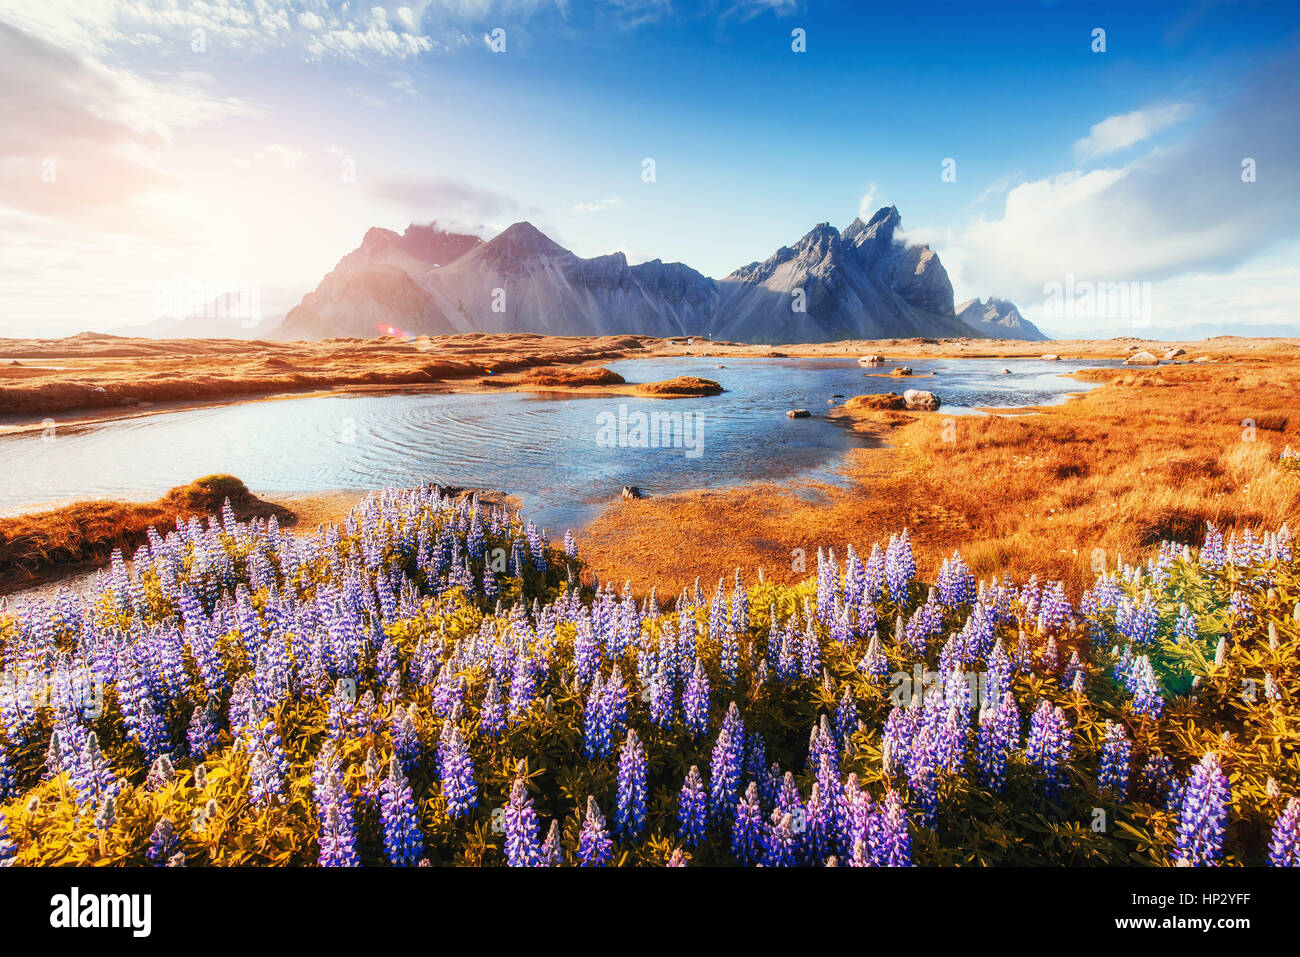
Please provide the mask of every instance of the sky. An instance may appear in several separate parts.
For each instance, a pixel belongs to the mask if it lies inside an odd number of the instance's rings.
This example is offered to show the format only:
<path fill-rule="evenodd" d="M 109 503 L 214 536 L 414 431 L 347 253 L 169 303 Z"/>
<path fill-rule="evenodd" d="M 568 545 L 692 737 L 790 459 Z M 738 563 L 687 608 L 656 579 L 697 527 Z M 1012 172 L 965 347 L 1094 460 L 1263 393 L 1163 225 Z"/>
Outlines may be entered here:
<path fill-rule="evenodd" d="M 884 205 L 897 205 L 908 240 L 930 243 L 948 270 L 957 300 L 994 295 L 1012 299 L 1027 317 L 1059 335 L 1300 329 L 1300 6 L 1293 2 L 931 2 L 923 5 L 749 0 L 571 0 L 429 0 L 398 3 L 259 0 L 0 0 L 0 336 L 58 335 L 139 325 L 163 316 L 191 285 L 255 290 L 261 314 L 283 313 L 372 228 L 432 222 L 488 236 L 525 219 L 583 257 L 623 250 L 631 261 L 682 261 L 715 278 L 770 255 L 824 221 L 841 228 Z M 1080 297 L 1089 283 L 1134 290 L 1132 302 Z"/>

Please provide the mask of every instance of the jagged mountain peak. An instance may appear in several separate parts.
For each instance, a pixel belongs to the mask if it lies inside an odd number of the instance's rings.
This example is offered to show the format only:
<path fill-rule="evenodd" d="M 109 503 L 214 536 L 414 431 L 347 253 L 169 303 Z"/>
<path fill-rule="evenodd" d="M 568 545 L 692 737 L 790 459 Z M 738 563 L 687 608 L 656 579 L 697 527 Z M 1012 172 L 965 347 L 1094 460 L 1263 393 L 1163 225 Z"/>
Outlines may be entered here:
<path fill-rule="evenodd" d="M 956 313 L 961 320 L 979 332 L 995 337 L 1034 341 L 1043 341 L 1049 338 L 1023 316 L 1013 302 L 991 296 L 984 300 L 976 299 L 968 300 L 956 306 Z"/>

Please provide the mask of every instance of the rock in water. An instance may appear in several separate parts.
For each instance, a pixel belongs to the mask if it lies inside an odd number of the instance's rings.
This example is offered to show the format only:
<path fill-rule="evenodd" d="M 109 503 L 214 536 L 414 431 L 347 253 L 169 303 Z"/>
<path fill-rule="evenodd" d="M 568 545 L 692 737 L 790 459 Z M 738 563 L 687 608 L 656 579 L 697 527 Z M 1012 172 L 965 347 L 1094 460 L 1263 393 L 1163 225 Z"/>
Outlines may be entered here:
<path fill-rule="evenodd" d="M 786 415 L 790 418 L 806 418 L 810 417 L 810 412 L 805 409 L 792 409 L 787 411 Z"/>
<path fill-rule="evenodd" d="M 937 410 L 940 406 L 939 398 L 933 392 L 918 390 L 906 390 L 903 394 L 903 399 L 907 409 L 911 410 L 932 411 Z"/>
<path fill-rule="evenodd" d="M 1158 365 L 1160 360 L 1153 353 L 1146 351 L 1142 351 L 1134 354 L 1125 359 L 1125 364 L 1135 365 L 1152 366 Z"/>

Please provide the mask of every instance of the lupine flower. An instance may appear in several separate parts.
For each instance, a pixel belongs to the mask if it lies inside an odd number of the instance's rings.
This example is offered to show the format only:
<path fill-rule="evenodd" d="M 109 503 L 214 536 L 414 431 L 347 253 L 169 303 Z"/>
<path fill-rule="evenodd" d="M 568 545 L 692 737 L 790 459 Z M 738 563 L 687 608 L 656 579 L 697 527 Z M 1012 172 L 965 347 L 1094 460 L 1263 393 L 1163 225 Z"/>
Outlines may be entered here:
<path fill-rule="evenodd" d="M 615 829 L 621 835 L 632 839 L 639 836 L 644 826 L 646 814 L 646 759 L 644 749 L 634 730 L 629 730 L 620 753 L 615 821 Z"/>
<path fill-rule="evenodd" d="M 6 818 L 4 814 L 0 811 L 0 867 L 13 865 L 17 851 L 15 843 L 11 840 Z"/>
<path fill-rule="evenodd" d="M 441 763 L 441 777 L 448 815 L 453 818 L 465 815 L 477 805 L 477 788 L 471 756 L 459 728 L 453 726 L 447 741 Z"/>
<path fill-rule="evenodd" d="M 602 676 L 598 673 L 591 686 L 586 699 L 584 711 L 584 740 L 583 753 L 589 759 L 597 759 L 606 757 L 612 752 L 613 724 L 613 717 L 610 711 L 610 701 L 606 695 Z"/>
<path fill-rule="evenodd" d="M 704 669 L 702 660 L 697 658 L 693 672 L 687 681 L 683 701 L 683 708 L 686 724 L 693 736 L 698 736 L 708 731 L 709 721 L 709 681 Z"/>
<path fill-rule="evenodd" d="M 794 832 L 795 824 L 792 814 L 778 808 L 773 811 L 771 817 L 771 826 L 768 830 L 764 861 L 766 867 L 780 867 L 795 866 L 798 862 L 798 842 Z"/>
<path fill-rule="evenodd" d="M 1064 711 L 1044 699 L 1031 718 L 1029 736 L 1026 749 L 1026 757 L 1030 764 L 1038 768 L 1042 775 L 1044 792 L 1050 797 L 1058 796 L 1064 788 L 1067 780 L 1067 767 L 1072 755 L 1071 733 Z"/>
<path fill-rule="evenodd" d="M 763 813 L 761 807 L 757 783 L 750 782 L 744 794 L 738 803 L 731 831 L 731 847 L 733 855 L 739 863 L 747 865 L 755 863 L 764 853 L 765 846 Z"/>
<path fill-rule="evenodd" d="M 1272 867 L 1300 867 L 1300 799 L 1290 798 L 1284 811 L 1278 815 L 1273 828 L 1269 851 L 1269 862 Z"/>
<path fill-rule="evenodd" d="M 895 867 L 911 867 L 911 845 L 906 810 L 900 795 L 891 789 L 886 795 L 882 806 L 878 809 L 875 836 L 875 861 L 878 866 Z"/>
<path fill-rule="evenodd" d="M 559 867 L 563 861 L 563 850 L 561 846 L 559 820 L 553 820 L 549 829 L 547 837 L 541 846 L 535 866 L 548 867 Z"/>
<path fill-rule="evenodd" d="M 1229 783 L 1221 769 L 1215 754 L 1209 751 L 1193 769 L 1182 798 L 1177 834 L 1176 863 L 1188 866 L 1215 866 L 1222 860 L 1225 829 L 1231 795 Z"/>
<path fill-rule="evenodd" d="M 1098 781 L 1098 789 L 1112 795 L 1118 801 L 1126 801 L 1131 759 L 1132 744 L 1127 735 L 1123 725 L 1108 720 L 1099 770 Z"/>
<path fill-rule="evenodd" d="M 690 846 L 694 846 L 703 840 L 705 834 L 708 799 L 698 766 L 693 765 L 690 770 L 679 793 L 678 806 L 678 835 Z"/>
<path fill-rule="evenodd" d="M 511 791 L 510 800 L 505 811 L 505 848 L 508 864 L 514 867 L 540 866 L 541 850 L 538 843 L 538 820 L 524 778 L 515 778 Z"/>
<path fill-rule="evenodd" d="M 416 866 L 424 853 L 424 841 L 419 829 L 417 812 L 413 792 L 395 757 L 390 762 L 381 790 L 381 820 L 383 832 L 385 853 L 392 866 Z"/>
<path fill-rule="evenodd" d="M 317 863 L 323 867 L 336 867 L 359 866 L 360 861 L 357 849 L 357 835 L 352 800 L 337 769 L 326 770 L 326 776 L 316 794 L 321 827 L 319 839 L 320 851 Z"/>
<path fill-rule="evenodd" d="M 742 771 L 745 757 L 745 730 L 736 704 L 732 701 L 724 718 L 711 755 L 710 776 L 709 809 L 712 819 L 719 822 L 729 819 L 739 795 Z"/>
<path fill-rule="evenodd" d="M 1018 747 L 1020 738 L 1020 715 L 1013 693 L 1007 690 L 996 708 L 985 708 L 980 713 L 976 750 L 976 762 L 981 779 L 994 791 L 1001 791 L 1005 785 L 1008 753 Z"/>
<path fill-rule="evenodd" d="M 1135 713 L 1158 719 L 1163 709 L 1163 697 L 1160 692 L 1149 658 L 1143 654 L 1135 660 L 1129 673 L 1128 686 L 1134 696 L 1132 704 Z"/>
<path fill-rule="evenodd" d="M 496 737 L 505 729 L 505 706 L 502 700 L 499 685 L 494 677 L 489 682 L 480 712 L 480 729 L 490 737 Z"/>
<path fill-rule="evenodd" d="M 181 846 L 172 821 L 165 817 L 160 819 L 151 833 L 149 846 L 146 850 L 146 858 L 156 866 L 163 866 L 168 864 L 176 854 L 180 852 Z"/>
<path fill-rule="evenodd" d="M 605 820 L 594 797 L 588 796 L 586 815 L 580 833 L 578 855 L 581 866 L 605 866 L 612 860 L 612 841 L 609 835 Z"/>

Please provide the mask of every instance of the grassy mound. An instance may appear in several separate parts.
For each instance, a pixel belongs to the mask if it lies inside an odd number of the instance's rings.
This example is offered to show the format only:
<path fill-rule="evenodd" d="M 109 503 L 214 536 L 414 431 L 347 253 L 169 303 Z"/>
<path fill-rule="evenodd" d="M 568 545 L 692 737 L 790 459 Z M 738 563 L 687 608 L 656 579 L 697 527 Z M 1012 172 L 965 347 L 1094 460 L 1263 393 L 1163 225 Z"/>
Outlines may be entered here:
<path fill-rule="evenodd" d="M 691 376 L 679 376 L 672 379 L 659 382 L 637 385 L 637 392 L 642 395 L 664 397 L 705 396 L 721 394 L 724 390 L 721 385 L 715 381 Z"/>
<path fill-rule="evenodd" d="M 218 513 L 228 499 L 238 517 L 277 515 L 282 521 L 291 516 L 286 510 L 255 498 L 240 479 L 229 475 L 210 475 L 172 489 L 158 501 L 147 503 L 100 501 L 79 502 L 46 511 L 0 519 L 0 587 L 14 587 L 39 584 L 83 564 L 104 562 L 118 549 L 129 554 L 146 541 L 148 529 L 174 526 L 177 520 Z"/>

